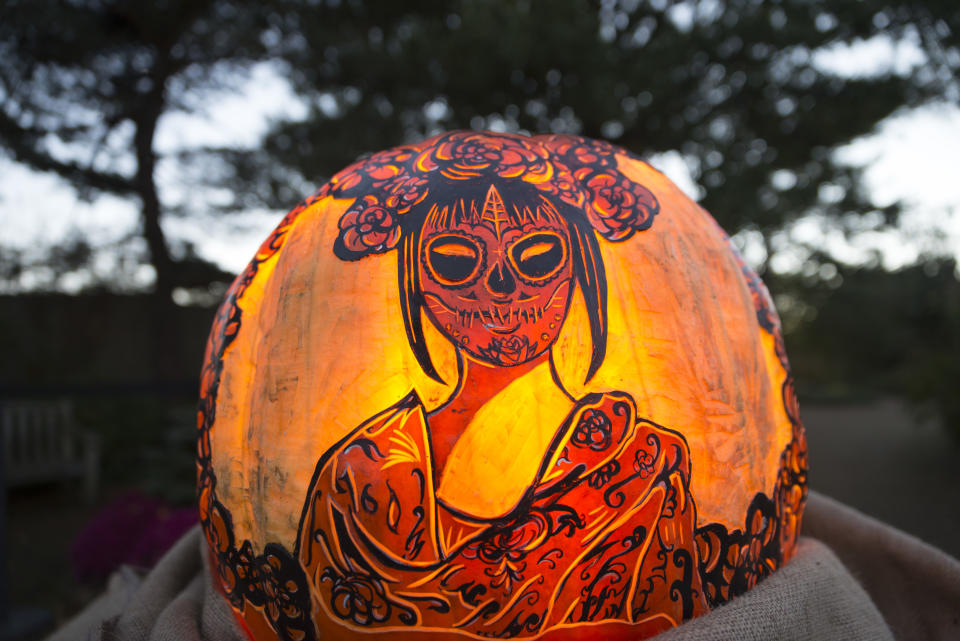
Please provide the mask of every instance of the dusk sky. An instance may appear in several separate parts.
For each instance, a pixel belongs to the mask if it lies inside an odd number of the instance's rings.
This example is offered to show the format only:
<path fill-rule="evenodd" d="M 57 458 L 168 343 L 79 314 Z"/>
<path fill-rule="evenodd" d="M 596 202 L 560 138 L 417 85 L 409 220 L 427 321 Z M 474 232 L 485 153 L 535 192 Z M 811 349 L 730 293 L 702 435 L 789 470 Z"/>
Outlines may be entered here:
<path fill-rule="evenodd" d="M 895 268 L 915 262 L 923 253 L 960 254 L 960 183 L 955 176 L 960 153 L 960 109 L 955 104 L 937 103 L 893 114 L 876 132 L 837 151 L 838 158 L 853 166 L 867 166 L 866 184 L 878 208 L 899 200 L 906 205 L 898 233 L 875 231 L 880 217 L 861 219 L 862 229 L 850 239 L 833 223 L 813 212 L 774 238 L 771 268 L 781 272 L 801 269 L 808 254 L 803 244 L 824 248 L 845 262 L 863 263 L 879 253 L 884 267 Z M 92 247 L 99 249 L 93 268 L 100 280 L 118 273 L 131 288 L 148 284 L 153 277 L 150 266 L 133 267 L 140 240 L 126 241 L 136 230 L 138 202 L 104 195 L 89 203 L 78 200 L 70 186 L 54 175 L 35 172 L 0 157 L 0 229 L 2 246 L 28 249 L 31 255 L 42 256 L 45 249 L 76 236 L 87 238 Z M 259 145 L 272 118 L 297 119 L 305 115 L 308 107 L 294 95 L 284 79 L 265 63 L 254 68 L 235 91 L 196 95 L 197 112 L 170 112 L 161 119 L 156 145 L 161 155 L 201 145 Z M 157 176 L 163 202 L 167 207 L 181 205 L 193 212 L 191 216 L 165 216 L 164 227 L 173 244 L 192 243 L 200 254 L 230 271 L 239 271 L 284 212 L 259 210 L 239 212 L 227 218 L 203 213 L 205 203 L 215 203 L 225 196 L 183 179 L 172 160 L 161 160 Z M 880 37 L 813 53 L 816 64 L 839 75 L 909 74 L 924 56 L 909 39 L 894 44 L 889 38 Z M 700 193 L 685 159 L 677 152 L 649 156 L 649 161 L 695 198 Z M 737 237 L 751 262 L 763 261 L 764 251 L 748 230 Z M 90 274 L 74 273 L 61 280 L 60 289 L 77 291 L 90 279 Z M 43 282 L 43 275 L 26 273 L 16 287 L 0 285 L 5 291 L 30 289 Z M 82 157 L 90 152 L 60 145 L 59 152 L 66 157 Z M 785 190 L 791 188 L 791 175 L 775 176 L 775 186 Z M 123 153 L 96 160 L 124 167 Z M 825 183 L 820 192 L 829 199 L 838 187 Z M 114 145 L 121 150 L 125 141 L 117 140 Z"/>

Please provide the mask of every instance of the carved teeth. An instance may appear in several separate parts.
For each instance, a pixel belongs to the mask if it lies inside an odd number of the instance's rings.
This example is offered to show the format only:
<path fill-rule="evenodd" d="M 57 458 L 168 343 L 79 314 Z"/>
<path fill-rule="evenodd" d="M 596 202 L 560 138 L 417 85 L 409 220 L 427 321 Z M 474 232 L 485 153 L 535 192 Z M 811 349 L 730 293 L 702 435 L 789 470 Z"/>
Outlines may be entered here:
<path fill-rule="evenodd" d="M 505 328 L 512 322 L 534 322 L 540 320 L 549 309 L 549 307 L 532 306 L 524 308 L 519 306 L 502 308 L 493 305 L 488 308 L 476 309 L 447 308 L 448 313 L 456 313 L 458 324 L 472 329 L 474 321 L 493 323 Z"/>

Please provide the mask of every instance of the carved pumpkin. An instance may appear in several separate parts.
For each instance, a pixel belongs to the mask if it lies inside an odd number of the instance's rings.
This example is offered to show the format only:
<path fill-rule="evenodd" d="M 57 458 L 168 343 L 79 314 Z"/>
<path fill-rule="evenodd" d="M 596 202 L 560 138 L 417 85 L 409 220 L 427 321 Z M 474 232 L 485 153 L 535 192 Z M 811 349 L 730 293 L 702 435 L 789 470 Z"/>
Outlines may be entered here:
<path fill-rule="evenodd" d="M 642 638 L 679 624 L 751 588 L 790 558 L 795 548 L 806 491 L 805 442 L 778 320 L 764 288 L 707 213 L 641 160 L 609 144 L 577 137 L 455 132 L 372 155 L 346 169 L 285 217 L 229 291 L 214 324 L 204 365 L 199 420 L 199 502 L 212 571 L 243 627 L 258 641 L 360 638 L 376 633 L 431 633 L 429 638 Z"/>

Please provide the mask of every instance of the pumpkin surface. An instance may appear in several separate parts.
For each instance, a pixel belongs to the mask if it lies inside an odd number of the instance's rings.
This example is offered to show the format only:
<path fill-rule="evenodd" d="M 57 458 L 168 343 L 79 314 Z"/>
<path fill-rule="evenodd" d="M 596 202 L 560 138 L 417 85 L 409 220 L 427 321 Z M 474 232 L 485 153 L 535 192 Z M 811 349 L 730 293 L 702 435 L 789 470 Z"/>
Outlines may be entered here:
<path fill-rule="evenodd" d="M 211 567 L 241 626 L 257 641 L 423 635 L 427 638 L 645 638 L 724 603 L 789 561 L 796 544 L 806 493 L 806 446 L 779 322 L 764 286 L 708 214 L 639 158 L 607 143 L 573 136 L 453 132 L 372 155 L 347 168 L 286 216 L 233 284 L 217 314 L 206 352 L 198 417 L 198 501 Z"/>

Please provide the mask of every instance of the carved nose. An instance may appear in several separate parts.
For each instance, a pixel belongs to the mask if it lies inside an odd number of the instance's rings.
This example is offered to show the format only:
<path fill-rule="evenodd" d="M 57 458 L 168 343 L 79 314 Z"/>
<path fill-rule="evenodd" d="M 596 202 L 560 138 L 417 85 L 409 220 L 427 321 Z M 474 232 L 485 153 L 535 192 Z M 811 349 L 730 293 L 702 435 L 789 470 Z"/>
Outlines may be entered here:
<path fill-rule="evenodd" d="M 508 295 L 515 291 L 516 287 L 516 281 L 508 269 L 503 269 L 502 265 L 498 263 L 492 269 L 486 281 L 486 285 L 491 293 L 502 295 Z"/>

